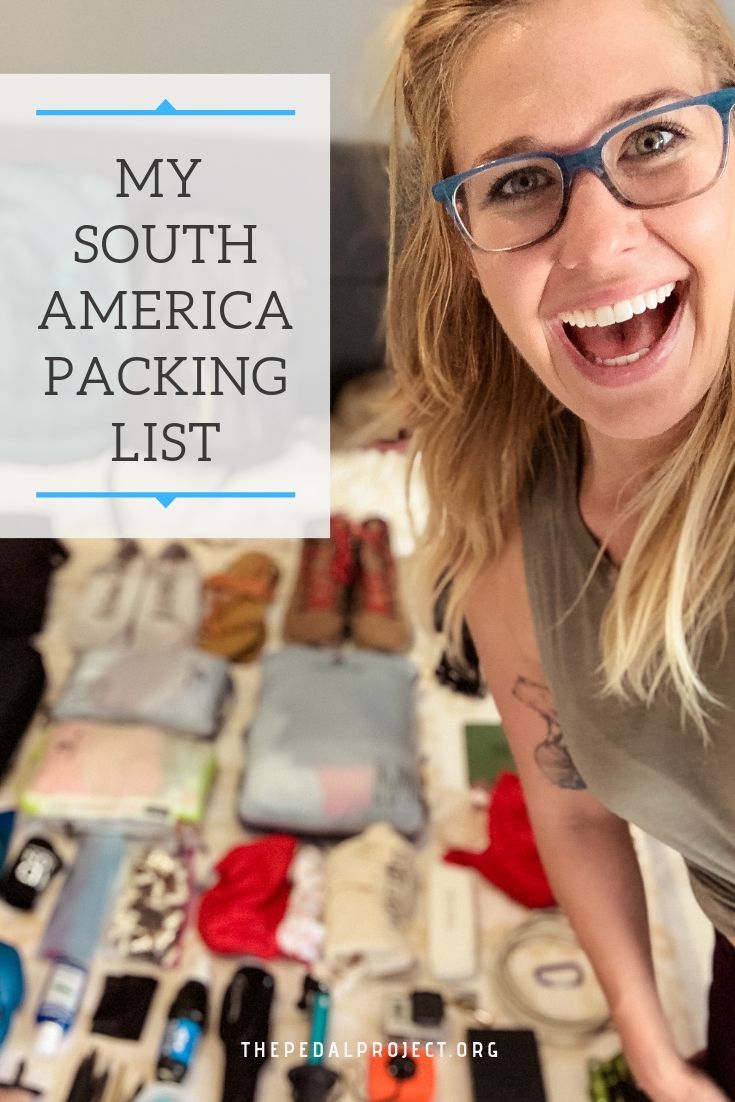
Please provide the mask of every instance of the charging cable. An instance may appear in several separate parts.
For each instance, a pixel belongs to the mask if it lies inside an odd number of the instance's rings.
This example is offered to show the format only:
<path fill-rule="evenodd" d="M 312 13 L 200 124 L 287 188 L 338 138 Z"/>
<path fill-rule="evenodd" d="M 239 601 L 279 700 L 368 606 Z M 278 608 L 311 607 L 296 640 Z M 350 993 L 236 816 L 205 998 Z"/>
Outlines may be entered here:
<path fill-rule="evenodd" d="M 532 973 L 535 982 L 544 989 L 570 989 L 597 986 L 591 966 L 585 957 L 567 920 L 558 910 L 534 916 L 513 930 L 501 947 L 496 963 L 495 978 L 498 992 L 506 1006 L 521 1021 L 535 1028 L 549 1044 L 572 1044 L 601 1032 L 610 1024 L 608 1007 L 594 1014 L 564 1015 L 550 1013 L 539 1006 L 517 980 L 517 961 L 520 954 L 535 948 L 537 956 L 541 949 L 545 958 L 543 963 L 534 967 Z"/>

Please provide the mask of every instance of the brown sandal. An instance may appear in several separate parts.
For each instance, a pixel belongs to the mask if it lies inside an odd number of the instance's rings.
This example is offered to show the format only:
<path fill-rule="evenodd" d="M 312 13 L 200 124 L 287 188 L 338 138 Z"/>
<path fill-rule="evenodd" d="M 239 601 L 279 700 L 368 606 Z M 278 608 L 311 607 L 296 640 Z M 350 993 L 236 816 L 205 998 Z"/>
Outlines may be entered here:
<path fill-rule="evenodd" d="M 279 575 L 278 568 L 271 558 L 263 552 L 251 551 L 243 554 L 224 571 L 207 578 L 204 583 L 205 615 L 199 634 L 199 646 L 208 651 L 238 662 L 252 661 L 260 652 L 265 642 L 265 607 L 272 600 Z"/>

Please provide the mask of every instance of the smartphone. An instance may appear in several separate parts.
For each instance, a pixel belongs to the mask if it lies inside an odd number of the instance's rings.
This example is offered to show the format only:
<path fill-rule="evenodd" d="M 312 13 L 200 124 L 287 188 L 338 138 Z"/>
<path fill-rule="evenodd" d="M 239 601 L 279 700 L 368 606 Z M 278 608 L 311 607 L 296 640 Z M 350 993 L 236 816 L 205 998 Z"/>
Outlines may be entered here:
<path fill-rule="evenodd" d="M 536 1035 L 531 1029 L 502 1029 L 474 1028 L 467 1031 L 468 1054 L 474 1102 L 547 1102 Z"/>

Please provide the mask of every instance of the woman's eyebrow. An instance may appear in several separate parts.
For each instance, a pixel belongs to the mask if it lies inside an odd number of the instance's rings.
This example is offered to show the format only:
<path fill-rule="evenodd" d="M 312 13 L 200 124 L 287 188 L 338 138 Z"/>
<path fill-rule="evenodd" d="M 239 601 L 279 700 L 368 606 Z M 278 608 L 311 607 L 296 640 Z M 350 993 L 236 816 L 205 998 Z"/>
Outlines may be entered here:
<path fill-rule="evenodd" d="M 641 95 L 636 95 L 618 103 L 598 123 L 600 131 L 604 131 L 631 116 L 642 113 L 658 104 L 671 103 L 692 97 L 690 92 L 677 88 L 663 88 Z M 548 144 L 541 141 L 535 136 L 522 135 L 507 140 L 481 153 L 473 162 L 472 168 L 486 163 L 525 152 L 554 151 Z"/>
<path fill-rule="evenodd" d="M 668 87 L 647 94 L 632 97 L 617 105 L 601 122 L 602 129 L 607 129 L 631 116 L 642 113 L 659 104 L 671 103 L 690 98 L 692 93 L 683 89 Z"/>

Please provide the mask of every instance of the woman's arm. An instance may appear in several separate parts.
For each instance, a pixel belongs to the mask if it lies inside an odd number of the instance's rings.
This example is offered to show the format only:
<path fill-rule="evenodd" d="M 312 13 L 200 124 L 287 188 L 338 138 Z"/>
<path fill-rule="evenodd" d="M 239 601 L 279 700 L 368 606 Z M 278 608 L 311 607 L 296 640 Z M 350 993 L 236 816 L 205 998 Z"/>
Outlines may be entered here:
<path fill-rule="evenodd" d="M 603 987 L 631 1069 L 642 1088 L 657 1102 L 724 1102 L 724 1097 L 707 1078 L 694 1071 L 679 1057 L 656 990 L 642 880 L 627 823 L 608 810 L 585 787 L 565 746 L 540 665 L 524 576 L 519 536 L 515 536 L 500 561 L 478 578 L 467 602 L 466 615 L 485 675 L 499 711 L 518 769 L 541 857 L 557 900 L 568 917 Z"/>

